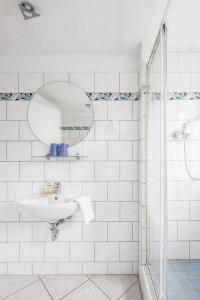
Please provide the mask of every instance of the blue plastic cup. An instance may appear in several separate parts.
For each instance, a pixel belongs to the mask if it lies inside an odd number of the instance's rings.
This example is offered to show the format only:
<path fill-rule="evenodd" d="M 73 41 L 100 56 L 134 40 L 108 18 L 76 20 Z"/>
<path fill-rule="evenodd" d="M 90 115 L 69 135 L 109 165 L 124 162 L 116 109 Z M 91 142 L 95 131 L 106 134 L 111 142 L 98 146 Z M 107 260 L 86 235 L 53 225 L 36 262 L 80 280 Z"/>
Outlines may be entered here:
<path fill-rule="evenodd" d="M 64 143 L 61 143 L 59 146 L 59 152 L 58 152 L 60 157 L 67 157 L 68 155 L 68 145 Z"/>
<path fill-rule="evenodd" d="M 55 143 L 51 143 L 50 148 L 50 156 L 53 157 L 57 157 L 58 155 L 58 149 L 59 145 Z"/>

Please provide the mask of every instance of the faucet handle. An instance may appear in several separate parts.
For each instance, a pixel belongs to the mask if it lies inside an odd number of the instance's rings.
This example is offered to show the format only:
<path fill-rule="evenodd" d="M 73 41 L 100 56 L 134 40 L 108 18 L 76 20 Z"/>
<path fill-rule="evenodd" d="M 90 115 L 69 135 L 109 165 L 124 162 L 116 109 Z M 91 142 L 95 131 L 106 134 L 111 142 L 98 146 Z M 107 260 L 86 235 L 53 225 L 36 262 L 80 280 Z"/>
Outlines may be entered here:
<path fill-rule="evenodd" d="M 61 193 L 61 182 L 54 182 L 53 186 L 54 188 L 54 192 L 57 193 Z"/>

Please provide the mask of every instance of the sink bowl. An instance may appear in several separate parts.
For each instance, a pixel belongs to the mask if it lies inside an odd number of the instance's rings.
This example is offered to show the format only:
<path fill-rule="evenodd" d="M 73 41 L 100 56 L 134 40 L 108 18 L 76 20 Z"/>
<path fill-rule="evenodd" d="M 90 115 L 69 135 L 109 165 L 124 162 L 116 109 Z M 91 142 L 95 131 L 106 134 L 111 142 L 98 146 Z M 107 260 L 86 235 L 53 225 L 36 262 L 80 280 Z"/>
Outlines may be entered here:
<path fill-rule="evenodd" d="M 56 220 L 63 219 L 67 218 L 71 216 L 75 213 L 79 206 L 74 200 L 81 193 L 70 192 L 72 193 L 64 194 L 41 195 L 29 195 L 19 199 L 16 203 L 20 211 L 40 220 L 45 221 L 52 222 Z"/>

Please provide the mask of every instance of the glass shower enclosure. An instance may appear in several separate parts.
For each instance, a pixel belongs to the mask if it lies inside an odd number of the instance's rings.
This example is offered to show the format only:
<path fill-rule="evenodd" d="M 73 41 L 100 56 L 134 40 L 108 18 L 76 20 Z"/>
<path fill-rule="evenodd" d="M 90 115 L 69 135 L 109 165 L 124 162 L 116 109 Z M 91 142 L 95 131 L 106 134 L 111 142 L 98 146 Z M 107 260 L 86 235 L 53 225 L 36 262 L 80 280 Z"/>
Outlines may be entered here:
<path fill-rule="evenodd" d="M 146 263 L 158 300 L 200 300 L 200 294 L 200 159 L 200 37 L 199 33 L 200 23 L 199 13 L 200 9 L 200 0 L 172 0 L 168 8 L 165 18 L 165 24 L 161 28 L 147 66 L 148 85 L 147 142 L 147 252 Z"/>
<path fill-rule="evenodd" d="M 166 211 L 165 207 L 166 199 L 166 119 L 166 37 L 166 26 L 163 24 L 156 40 L 153 51 L 147 66 L 148 107 L 147 136 L 147 218 L 147 264 L 157 295 L 161 300 L 164 296 L 166 289 L 166 253 L 165 249 L 166 231 L 166 221 L 165 215 Z"/>

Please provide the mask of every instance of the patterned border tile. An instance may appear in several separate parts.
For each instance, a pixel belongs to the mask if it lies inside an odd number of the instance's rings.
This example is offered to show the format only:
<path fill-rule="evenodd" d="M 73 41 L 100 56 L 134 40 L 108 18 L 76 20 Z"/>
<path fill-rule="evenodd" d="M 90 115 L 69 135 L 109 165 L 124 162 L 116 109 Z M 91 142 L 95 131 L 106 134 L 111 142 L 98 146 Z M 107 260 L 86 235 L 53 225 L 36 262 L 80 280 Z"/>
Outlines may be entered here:
<path fill-rule="evenodd" d="M 95 101 L 99 101 L 101 100 L 106 101 L 115 100 L 113 101 L 122 100 L 124 101 L 129 100 L 139 100 L 139 93 L 87 93 L 87 94 L 91 100 Z"/>
<path fill-rule="evenodd" d="M 5 101 L 30 101 L 33 95 L 33 93 L 0 93 L 0 100 Z"/>
<path fill-rule="evenodd" d="M 179 101 L 184 100 L 200 100 L 200 92 L 169 92 L 167 95 L 167 100 L 181 100 Z M 151 95 L 151 99 L 154 100 L 160 100 L 160 93 L 152 93 Z"/>
<path fill-rule="evenodd" d="M 116 101 L 121 100 L 119 101 L 139 100 L 139 93 L 87 93 L 88 97 L 93 101 Z M 5 101 L 20 101 L 18 100 L 25 101 L 30 101 L 34 93 L 0 93 L 0 100 Z"/>
<path fill-rule="evenodd" d="M 168 100 L 199 100 L 200 98 L 200 92 L 171 92 L 173 93 L 168 93 Z"/>
<path fill-rule="evenodd" d="M 140 94 L 138 93 L 87 93 L 88 97 L 93 101 L 135 101 L 139 100 Z M 34 94 L 35 93 L 0 93 L 0 101 L 30 101 Z M 200 100 L 200 92 L 169 92 L 167 96 L 168 100 Z M 154 100 L 160 100 L 160 93 L 156 92 L 152 94 L 151 99 Z"/>

